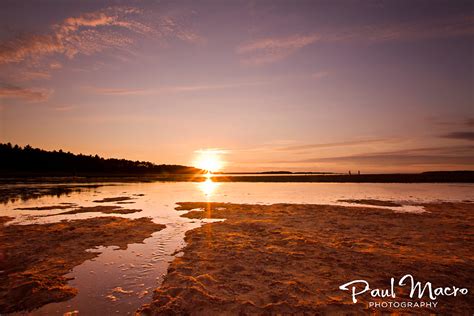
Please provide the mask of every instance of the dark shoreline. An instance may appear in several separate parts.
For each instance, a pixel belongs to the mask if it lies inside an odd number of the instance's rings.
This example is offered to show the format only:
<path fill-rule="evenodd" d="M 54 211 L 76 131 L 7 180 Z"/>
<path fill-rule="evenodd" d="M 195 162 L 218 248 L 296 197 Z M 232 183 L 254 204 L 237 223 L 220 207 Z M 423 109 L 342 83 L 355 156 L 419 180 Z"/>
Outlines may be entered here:
<path fill-rule="evenodd" d="M 287 175 L 235 176 L 229 176 L 211 177 L 214 182 L 316 182 L 327 183 L 331 182 L 338 183 L 474 183 L 474 171 L 457 171 L 455 172 L 428 172 L 416 174 L 370 174 L 354 175 L 342 174 L 312 175 Z"/>
<path fill-rule="evenodd" d="M 263 174 L 259 173 L 242 175 L 224 174 L 212 175 L 211 178 L 213 182 L 288 182 L 351 183 L 474 183 L 474 171 L 438 171 L 436 172 L 427 172 L 415 174 L 363 174 L 359 175 L 337 174 Z M 110 174 L 103 173 L 85 174 L 36 174 L 0 173 L 0 184 L 34 184 L 41 183 L 45 184 L 64 183 L 74 183 L 127 182 L 201 182 L 207 179 L 206 175 L 200 174 Z"/>

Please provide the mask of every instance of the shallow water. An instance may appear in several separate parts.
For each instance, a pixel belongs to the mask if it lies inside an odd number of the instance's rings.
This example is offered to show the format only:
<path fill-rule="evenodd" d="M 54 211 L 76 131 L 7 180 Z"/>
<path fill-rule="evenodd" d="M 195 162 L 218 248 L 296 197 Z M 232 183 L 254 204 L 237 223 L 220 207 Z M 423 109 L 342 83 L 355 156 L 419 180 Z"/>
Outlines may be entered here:
<path fill-rule="evenodd" d="M 74 203 L 80 206 L 119 205 L 125 208 L 141 209 L 141 212 L 123 215 L 111 215 L 129 218 L 150 217 L 156 222 L 168 226 L 163 230 L 155 233 L 142 244 L 132 244 L 125 250 L 117 250 L 112 247 L 90 250 L 100 252 L 99 256 L 76 267 L 68 276 L 74 278 L 69 284 L 79 289 L 79 294 L 74 298 L 66 302 L 49 304 L 30 314 L 35 315 L 61 315 L 66 312 L 77 310 L 83 315 L 124 315 L 131 314 L 144 303 L 150 302 L 153 289 L 159 285 L 175 252 L 184 245 L 183 239 L 186 231 L 201 225 L 201 221 L 181 218 L 180 213 L 174 209 L 177 202 L 200 201 L 269 204 L 276 203 L 300 203 L 366 206 L 337 202 L 342 199 L 367 199 L 388 200 L 402 204 L 402 207 L 377 207 L 398 212 L 422 212 L 423 208 L 415 204 L 426 202 L 474 200 L 474 184 L 371 184 L 341 183 L 214 183 L 209 180 L 201 183 L 183 182 L 173 182 L 111 184 L 107 183 L 100 187 L 57 197 L 45 196 L 38 199 L 10 203 L 0 206 L 0 215 L 16 217 L 11 224 L 21 224 L 54 222 L 64 219 L 78 219 L 99 216 L 111 216 L 110 214 L 88 213 L 42 217 L 38 216 L 56 214 L 68 210 L 14 210 L 18 208 L 46 206 L 62 203 Z M 93 202 L 102 198 L 128 196 L 133 198 L 133 204 L 101 203 Z"/>

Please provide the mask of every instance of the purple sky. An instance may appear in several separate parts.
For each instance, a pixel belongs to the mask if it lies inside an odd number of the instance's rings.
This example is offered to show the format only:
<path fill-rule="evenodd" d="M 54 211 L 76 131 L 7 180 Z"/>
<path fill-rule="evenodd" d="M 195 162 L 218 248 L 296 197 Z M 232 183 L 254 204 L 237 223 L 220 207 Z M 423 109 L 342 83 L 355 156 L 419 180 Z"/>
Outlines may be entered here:
<path fill-rule="evenodd" d="M 474 169 L 474 63 L 473 56 L 474 10 L 472 1 L 113 1 L 7 1 L 0 2 L 0 141 L 82 153 L 166 163 L 193 164 L 197 151 L 210 148 L 219 150 L 227 171 L 274 170 L 344 171 L 381 172 Z"/>

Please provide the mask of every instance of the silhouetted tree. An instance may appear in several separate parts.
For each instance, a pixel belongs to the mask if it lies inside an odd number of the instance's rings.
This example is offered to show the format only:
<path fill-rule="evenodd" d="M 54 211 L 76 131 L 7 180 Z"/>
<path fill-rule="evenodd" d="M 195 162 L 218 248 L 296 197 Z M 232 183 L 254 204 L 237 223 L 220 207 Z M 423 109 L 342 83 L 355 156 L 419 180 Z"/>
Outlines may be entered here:
<path fill-rule="evenodd" d="M 27 172 L 50 173 L 77 173 L 81 172 L 88 173 L 127 173 L 134 174 L 157 173 L 180 174 L 201 173 L 202 170 L 195 168 L 179 165 L 157 165 L 150 162 L 111 158 L 105 159 L 97 155 L 86 155 L 80 154 L 76 155 L 69 152 L 65 153 L 63 150 L 53 151 L 47 151 L 32 147 L 28 144 L 22 149 L 19 145 L 5 144 L 0 144 L 0 172 Z"/>

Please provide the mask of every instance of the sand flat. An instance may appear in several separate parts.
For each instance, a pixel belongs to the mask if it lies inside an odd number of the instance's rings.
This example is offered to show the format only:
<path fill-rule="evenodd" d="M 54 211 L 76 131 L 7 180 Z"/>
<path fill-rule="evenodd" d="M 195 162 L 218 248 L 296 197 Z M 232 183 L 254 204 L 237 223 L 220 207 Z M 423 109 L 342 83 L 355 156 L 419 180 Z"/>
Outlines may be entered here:
<path fill-rule="evenodd" d="M 132 198 L 127 196 L 120 196 L 118 197 L 113 197 L 103 198 L 99 200 L 95 200 L 92 202 L 99 203 L 105 203 L 116 202 L 120 202 L 132 200 Z"/>
<path fill-rule="evenodd" d="M 71 215 L 75 214 L 96 212 L 106 214 L 129 214 L 139 212 L 142 210 L 140 209 L 125 209 L 120 206 L 104 206 L 100 206 L 84 207 L 80 207 L 73 210 L 51 215 L 51 216 L 62 215 Z"/>
<path fill-rule="evenodd" d="M 99 255 L 97 252 L 90 252 L 85 250 L 101 246 L 117 246 L 121 249 L 126 249 L 128 244 L 143 242 L 144 239 L 150 237 L 153 232 L 163 229 L 165 225 L 153 223 L 149 218 L 130 219 L 115 217 L 101 217 L 46 224 L 14 225 L 3 226 L 13 218 L 7 217 L 0 217 L 0 314 L 19 311 L 29 311 L 51 302 L 57 302 L 67 300 L 76 295 L 77 289 L 68 286 L 65 275 L 74 267 Z"/>
<path fill-rule="evenodd" d="M 429 213 L 422 214 L 396 213 L 386 209 L 316 205 L 279 204 L 271 205 L 250 205 L 215 203 L 180 203 L 179 210 L 190 210 L 182 216 L 193 218 L 226 218 L 224 222 L 209 223 L 188 232 L 185 239 L 187 244 L 182 255 L 173 261 L 161 286 L 155 290 L 153 301 L 137 312 L 142 315 L 183 314 L 197 315 L 314 314 L 332 315 L 395 312 L 459 314 L 473 312 L 472 295 L 440 298 L 437 309 L 369 309 L 368 302 L 377 300 L 368 295 L 360 296 L 357 304 L 352 303 L 349 293 L 339 290 L 340 285 L 356 279 L 368 280 L 372 288 L 388 288 L 391 277 L 399 278 L 406 274 L 413 274 L 418 281 L 431 282 L 435 286 L 453 286 L 469 287 L 473 284 L 474 270 L 474 203 L 443 203 L 423 205 Z M 406 291 L 399 290 L 395 300 L 410 300 Z"/>

